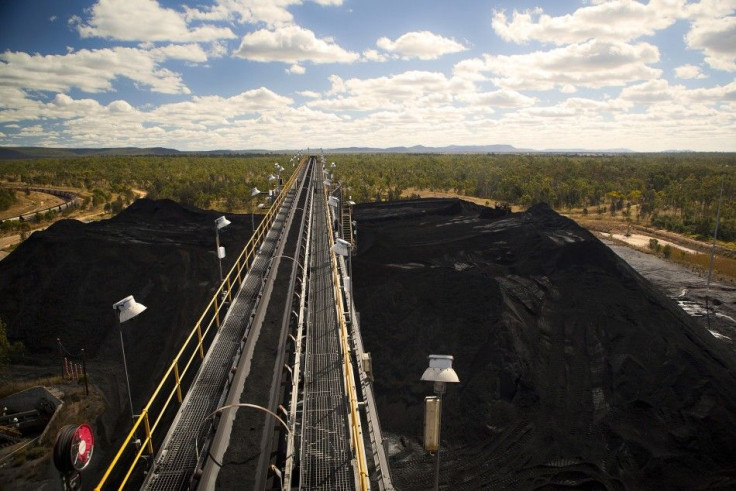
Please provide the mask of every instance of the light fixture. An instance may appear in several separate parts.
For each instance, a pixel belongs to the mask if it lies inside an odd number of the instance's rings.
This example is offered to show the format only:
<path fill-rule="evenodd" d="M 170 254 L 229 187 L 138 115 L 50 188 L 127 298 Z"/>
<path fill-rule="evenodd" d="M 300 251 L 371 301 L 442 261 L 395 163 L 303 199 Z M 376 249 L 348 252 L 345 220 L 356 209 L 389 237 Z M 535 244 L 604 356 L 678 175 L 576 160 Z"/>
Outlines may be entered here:
<path fill-rule="evenodd" d="M 225 248 L 220 246 L 219 232 L 222 228 L 226 227 L 232 223 L 224 216 L 221 216 L 215 220 L 216 230 L 216 252 L 218 259 L 220 282 L 221 284 L 223 281 L 222 260 L 225 256 Z"/>
<path fill-rule="evenodd" d="M 254 187 L 251 191 L 251 197 L 253 197 L 257 196 L 262 193 L 261 192 L 257 187 Z"/>
<path fill-rule="evenodd" d="M 135 317 L 147 309 L 147 307 L 135 301 L 134 296 L 130 295 L 112 305 L 114 310 L 118 311 L 119 317 L 119 322 L 122 323 L 127 321 Z"/>
<path fill-rule="evenodd" d="M 330 196 L 328 200 L 328 204 L 334 208 L 337 208 L 339 205 L 339 200 L 338 198 L 334 196 Z"/>
<path fill-rule="evenodd" d="M 147 309 L 147 307 L 142 304 L 136 302 L 133 296 L 129 295 L 123 299 L 113 304 L 113 309 L 118 312 L 118 319 L 119 333 L 127 388 L 131 413 L 131 417 L 134 418 L 135 414 L 133 407 L 132 396 L 130 385 L 122 331 L 122 323 L 127 321 L 135 317 Z"/>
<path fill-rule="evenodd" d="M 434 489 L 439 490 L 440 448 L 441 422 L 442 400 L 447 383 L 459 383 L 459 378 L 452 367 L 453 355 L 438 355 L 430 354 L 429 359 L 429 366 L 422 375 L 421 380 L 433 382 L 435 397 L 425 397 L 425 426 L 424 430 L 425 440 L 425 449 L 435 452 L 435 478 Z"/>
<path fill-rule="evenodd" d="M 215 220 L 215 222 L 217 230 L 219 230 L 231 224 L 231 223 L 225 216 L 221 216 Z"/>

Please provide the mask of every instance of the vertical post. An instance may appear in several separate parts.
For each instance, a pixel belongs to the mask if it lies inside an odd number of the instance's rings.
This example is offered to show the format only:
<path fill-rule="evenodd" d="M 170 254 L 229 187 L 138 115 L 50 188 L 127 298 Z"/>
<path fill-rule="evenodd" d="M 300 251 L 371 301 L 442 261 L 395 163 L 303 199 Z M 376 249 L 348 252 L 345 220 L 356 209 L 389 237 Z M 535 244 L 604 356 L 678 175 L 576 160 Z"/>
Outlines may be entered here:
<path fill-rule="evenodd" d="M 223 280 L 223 276 L 220 252 L 219 230 L 216 225 L 216 254 L 218 259 L 219 273 L 220 282 L 221 284 Z"/>
<path fill-rule="evenodd" d="M 61 378 L 64 379 L 65 375 L 64 359 L 63 355 L 62 346 L 60 340 L 60 338 L 57 338 L 57 340 L 59 355 L 61 363 Z"/>
<path fill-rule="evenodd" d="M 126 382 L 129 399 L 131 415 L 132 419 L 135 417 L 130 386 L 127 366 L 127 362 L 125 354 L 125 350 L 124 345 L 122 329 L 122 323 L 119 323 L 119 330 L 124 367 Z"/>
<path fill-rule="evenodd" d="M 204 355 L 203 354 L 203 342 L 201 328 L 201 323 L 198 322 L 197 324 L 198 344 L 200 359 L 203 359 Z"/>
<path fill-rule="evenodd" d="M 85 383 L 85 395 L 89 396 L 88 381 L 88 376 L 86 368 L 86 354 L 84 349 L 83 348 L 81 349 L 82 363 L 83 375 Z"/>
<path fill-rule="evenodd" d="M 215 295 L 214 300 L 215 317 L 216 325 L 217 329 L 219 330 L 220 326 L 219 307 L 217 297 L 217 295 Z"/>
<path fill-rule="evenodd" d="M 437 441 L 438 445 L 435 458 L 435 479 L 434 490 L 439 491 L 440 460 L 441 442 L 442 411 L 442 395 L 441 391 L 438 395 L 439 399 L 438 418 L 438 422 Z"/>
<path fill-rule="evenodd" d="M 147 448 L 150 455 L 153 455 L 152 437 L 150 427 L 148 415 L 148 410 L 143 410 L 144 418 L 144 423 L 146 435 L 147 443 Z"/>
<path fill-rule="evenodd" d="M 174 372 L 176 385 L 177 395 L 178 402 L 181 404 L 183 400 L 182 395 L 180 383 L 180 376 L 178 368 L 178 359 L 177 359 L 174 365 Z"/>

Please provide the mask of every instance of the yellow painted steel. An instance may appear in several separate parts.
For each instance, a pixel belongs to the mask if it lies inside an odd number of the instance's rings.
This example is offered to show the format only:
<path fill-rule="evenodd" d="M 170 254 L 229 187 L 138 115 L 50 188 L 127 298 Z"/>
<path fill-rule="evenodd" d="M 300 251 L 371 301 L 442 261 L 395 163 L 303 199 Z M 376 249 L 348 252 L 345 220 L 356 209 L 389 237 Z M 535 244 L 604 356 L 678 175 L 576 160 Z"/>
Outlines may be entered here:
<path fill-rule="evenodd" d="M 203 342 L 214 324 L 219 328 L 222 305 L 218 301 L 225 289 L 229 292 L 233 277 L 237 276 L 239 284 L 242 284 L 241 274 L 249 270 L 255 257 L 255 253 L 267 234 L 287 193 L 306 164 L 308 159 L 304 158 L 295 170 L 272 205 L 264 216 L 250 240 L 245 246 L 197 321 L 163 376 L 141 413 L 136 419 L 133 425 L 101 479 L 94 490 L 115 489 L 106 482 L 118 467 L 123 470 L 127 467 L 125 475 L 118 488 L 123 490 L 144 451 L 153 454 L 153 436 L 175 394 L 179 403 L 183 402 L 181 381 L 191 366 L 197 353 L 202 360 L 204 356 Z M 132 459 L 122 459 L 126 451 L 135 447 L 136 433 L 143 424 L 146 436 Z M 149 413 L 156 403 L 161 405 L 156 408 L 156 415 L 153 425 L 149 425 Z M 188 348 L 191 353 L 180 374 L 178 366 L 179 361 L 183 359 Z M 168 398 L 162 390 L 167 383 L 174 385 L 168 392 Z M 184 398 L 189 388 L 184 387 Z M 205 325 L 204 332 L 201 328 Z"/>
<path fill-rule="evenodd" d="M 174 365 L 174 373 L 176 385 L 177 395 L 177 399 L 180 404 L 183 402 L 182 394 L 181 389 L 180 377 L 178 367 L 178 359 Z"/>
<path fill-rule="evenodd" d="M 363 491 L 370 489 L 367 463 L 358 407 L 357 395 L 353 375 L 347 326 L 345 320 L 343 298 L 340 292 L 340 285 L 336 255 L 333 251 L 330 252 L 333 287 L 340 331 L 340 339 L 343 357 L 343 370 L 345 386 L 350 409 L 349 414 L 350 418 L 351 442 L 355 454 L 359 479 L 359 488 Z M 329 245 L 331 250 L 335 243 L 331 228 L 328 228 Z M 327 216 L 327 223 L 331 224 L 328 206 L 324 209 Z M 326 203 L 328 200 L 327 189 L 324 189 Z"/>

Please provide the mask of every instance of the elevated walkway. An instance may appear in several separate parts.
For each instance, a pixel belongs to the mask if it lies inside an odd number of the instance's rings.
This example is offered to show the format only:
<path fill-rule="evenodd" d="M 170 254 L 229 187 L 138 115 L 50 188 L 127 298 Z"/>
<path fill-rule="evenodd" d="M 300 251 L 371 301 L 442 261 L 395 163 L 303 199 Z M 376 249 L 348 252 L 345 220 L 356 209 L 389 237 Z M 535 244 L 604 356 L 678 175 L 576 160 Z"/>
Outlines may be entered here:
<path fill-rule="evenodd" d="M 296 189 L 290 189 L 273 224 L 261 246 L 255 259 L 232 303 L 202 363 L 200 370 L 164 440 L 160 450 L 142 488 L 148 490 L 179 490 L 187 486 L 198 461 L 197 442 L 199 434 L 207 431 L 205 418 L 217 408 L 232 376 L 229 369 L 240 352 L 252 326 L 253 312 L 261 298 L 259 294 L 272 257 L 281 238 L 284 225 L 296 193 Z"/>

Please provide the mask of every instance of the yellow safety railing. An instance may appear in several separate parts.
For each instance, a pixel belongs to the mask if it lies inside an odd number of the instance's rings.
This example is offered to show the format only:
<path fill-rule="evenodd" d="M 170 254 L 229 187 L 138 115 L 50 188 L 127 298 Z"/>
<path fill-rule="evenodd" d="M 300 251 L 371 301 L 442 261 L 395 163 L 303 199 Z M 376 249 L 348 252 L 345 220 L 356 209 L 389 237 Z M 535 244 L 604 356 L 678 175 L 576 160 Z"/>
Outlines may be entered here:
<path fill-rule="evenodd" d="M 330 251 L 332 278 L 340 333 L 340 340 L 343 357 L 343 374 L 349 405 L 351 441 L 355 454 L 357 463 L 357 469 L 359 476 L 359 489 L 366 491 L 370 488 L 364 442 L 358 409 L 358 404 L 350 353 L 348 331 L 345 319 L 343 300 L 340 290 L 336 253 Z M 329 245 L 331 250 L 335 243 L 331 227 L 328 225 L 332 223 L 330 217 L 328 207 L 324 206 L 327 216 Z M 328 196 L 325 188 L 325 203 Z"/>
<path fill-rule="evenodd" d="M 218 288 L 166 371 L 149 400 L 135 420 L 134 424 L 100 481 L 94 489 L 101 490 L 118 466 L 129 466 L 118 488 L 123 490 L 144 451 L 153 456 L 153 437 L 174 397 L 180 405 L 192 383 L 184 387 L 182 381 L 197 358 L 203 359 L 206 351 L 205 340 L 212 329 L 219 330 L 224 304 L 224 295 L 231 302 L 233 287 L 240 288 L 256 256 L 257 251 L 276 217 L 283 201 L 308 160 L 305 158 L 300 162 L 258 226 Z M 142 425 L 145 437 L 138 445 L 132 445 Z M 123 458 L 127 450 L 138 449 L 131 461 Z M 168 385 L 168 391 L 163 388 Z"/>

